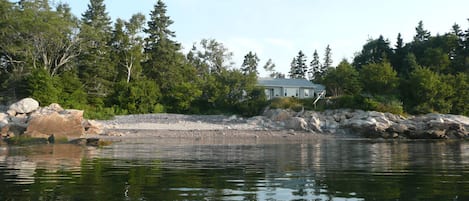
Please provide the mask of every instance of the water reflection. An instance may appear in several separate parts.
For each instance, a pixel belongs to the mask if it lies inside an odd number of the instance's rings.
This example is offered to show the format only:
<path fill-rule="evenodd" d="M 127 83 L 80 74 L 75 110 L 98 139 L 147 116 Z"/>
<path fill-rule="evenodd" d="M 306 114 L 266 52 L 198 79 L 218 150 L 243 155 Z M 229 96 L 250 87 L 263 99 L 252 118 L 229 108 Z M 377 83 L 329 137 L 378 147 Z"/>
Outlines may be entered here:
<path fill-rule="evenodd" d="M 139 200 L 391 200 L 469 200 L 469 176 L 469 143 L 457 141 L 385 141 L 350 139 L 331 139 L 327 138 L 287 140 L 235 139 L 147 139 L 131 139 L 116 143 L 109 147 L 99 148 L 84 147 L 72 145 L 53 145 L 22 147 L 0 147 L 0 200 L 14 199 L 105 200 L 124 199 Z"/>

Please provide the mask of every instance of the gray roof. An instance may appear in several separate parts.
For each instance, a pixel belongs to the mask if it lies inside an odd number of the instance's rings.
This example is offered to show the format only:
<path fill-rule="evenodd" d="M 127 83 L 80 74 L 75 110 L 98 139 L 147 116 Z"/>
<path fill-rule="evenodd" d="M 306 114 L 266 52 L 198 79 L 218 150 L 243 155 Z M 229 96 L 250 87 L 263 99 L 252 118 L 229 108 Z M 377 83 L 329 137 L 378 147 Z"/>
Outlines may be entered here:
<path fill-rule="evenodd" d="M 265 87 L 296 87 L 309 88 L 313 88 L 317 90 L 325 90 L 325 86 L 320 84 L 315 84 L 305 79 L 290 79 L 270 78 L 261 78 L 259 79 L 258 80 L 258 84 Z"/>

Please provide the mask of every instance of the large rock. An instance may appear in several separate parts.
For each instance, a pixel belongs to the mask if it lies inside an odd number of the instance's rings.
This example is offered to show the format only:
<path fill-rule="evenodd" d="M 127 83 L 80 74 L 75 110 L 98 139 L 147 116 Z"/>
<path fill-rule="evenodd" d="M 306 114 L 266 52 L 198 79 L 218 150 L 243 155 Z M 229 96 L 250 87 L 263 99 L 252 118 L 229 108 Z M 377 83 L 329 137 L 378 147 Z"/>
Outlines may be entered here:
<path fill-rule="evenodd" d="M 291 117 L 286 121 L 286 125 L 284 126 L 288 129 L 299 130 L 307 130 L 308 126 L 308 124 L 305 120 L 305 119 L 298 117 Z"/>
<path fill-rule="evenodd" d="M 84 134 L 84 128 L 82 124 L 83 118 L 83 110 L 65 110 L 60 113 L 56 112 L 53 112 L 49 114 L 38 114 L 32 115 L 25 133 L 26 136 L 41 138 L 48 138 L 53 135 L 56 139 L 59 138 L 65 138 L 69 139 L 73 138 L 77 138 Z"/>
<path fill-rule="evenodd" d="M 323 132 L 321 128 L 321 124 L 322 124 L 320 119 L 317 114 L 312 114 L 311 117 L 309 124 L 309 127 L 314 131 L 319 132 Z"/>
<path fill-rule="evenodd" d="M 287 110 L 279 109 L 275 109 L 266 113 L 265 116 L 270 119 L 274 121 L 285 121 L 289 119 L 289 118 L 293 116 L 292 112 Z"/>
<path fill-rule="evenodd" d="M 6 115 L 7 114 L 12 117 L 16 115 L 17 112 L 14 110 L 9 109 L 9 110 L 6 111 Z"/>
<path fill-rule="evenodd" d="M 39 102 L 31 98 L 25 98 L 13 104 L 9 107 L 9 110 L 12 110 L 16 112 L 17 113 L 21 113 L 25 114 L 30 113 L 38 109 L 39 107 Z"/>
<path fill-rule="evenodd" d="M 8 121 L 9 117 L 8 117 L 9 115 L 5 113 L 0 113 L 0 128 L 4 127 L 5 126 L 9 123 Z"/>
<path fill-rule="evenodd" d="M 9 124 L 0 129 L 0 136 L 7 138 L 14 137 L 14 136 L 18 136 L 24 133 L 26 129 L 26 125 L 14 124 Z"/>
<path fill-rule="evenodd" d="M 85 120 L 83 123 L 84 128 L 85 132 L 85 134 L 90 135 L 96 135 L 103 134 L 104 132 L 104 128 L 103 124 L 98 122 L 94 120 Z"/>

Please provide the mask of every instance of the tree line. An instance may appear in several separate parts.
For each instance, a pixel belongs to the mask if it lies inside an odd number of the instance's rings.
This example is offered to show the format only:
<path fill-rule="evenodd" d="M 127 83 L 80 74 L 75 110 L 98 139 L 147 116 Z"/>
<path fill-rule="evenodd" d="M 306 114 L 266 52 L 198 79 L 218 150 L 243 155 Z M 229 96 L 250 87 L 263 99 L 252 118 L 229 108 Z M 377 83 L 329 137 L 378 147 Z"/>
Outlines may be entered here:
<path fill-rule="evenodd" d="M 336 107 L 343 107 L 382 111 L 386 112 L 420 114 L 435 112 L 469 115 L 469 29 L 463 31 L 458 24 L 454 24 L 448 33 L 431 35 L 430 31 L 426 30 L 421 20 L 415 28 L 416 32 L 411 42 L 404 43 L 401 34 L 397 35 L 396 44 L 392 47 L 389 41 L 381 35 L 376 39 L 369 39 L 360 52 L 356 54 L 351 64 L 345 59 L 340 62 L 337 67 L 332 67 L 327 63 L 330 50 L 326 50 L 324 64 L 319 63 L 317 52 L 314 52 L 309 71 L 302 70 L 302 73 L 307 72 L 312 75 L 311 80 L 326 85 L 329 96 L 336 97 Z M 306 69 L 304 64 L 306 60 L 304 55 L 301 51 L 292 64 L 292 69 L 299 69 L 298 66 L 304 66 L 300 69 Z M 304 77 L 303 73 L 298 77 Z"/>
<path fill-rule="evenodd" d="M 1 102 L 6 103 L 25 97 L 35 97 L 43 106 L 56 101 L 65 107 L 85 109 L 90 114 L 101 115 L 166 112 L 177 113 L 238 113 L 244 115 L 253 115 L 258 113 L 266 103 L 264 90 L 257 86 L 257 67 L 259 60 L 253 52 L 247 55 L 241 69 L 233 68 L 232 53 L 220 43 L 213 39 L 204 39 L 194 45 L 187 55 L 182 52 L 181 44 L 174 40 L 176 33 L 168 28 L 173 22 L 167 14 L 167 8 L 163 1 L 158 0 L 150 14 L 148 21 L 142 13 L 135 14 L 128 20 L 118 19 L 112 23 L 103 0 L 90 0 L 87 10 L 79 18 L 71 14 L 71 8 L 66 4 L 51 5 L 49 0 L 24 0 L 13 3 L 6 0 L 0 0 L 0 58 Z"/>
<path fill-rule="evenodd" d="M 232 60 L 233 54 L 221 43 L 213 39 L 204 39 L 194 44 L 188 53 L 183 53 L 181 44 L 175 41 L 175 32 L 168 28 L 174 23 L 167 14 L 167 8 L 163 1 L 157 0 L 147 20 L 144 14 L 138 13 L 126 20 L 118 19 L 112 23 L 103 0 L 90 0 L 86 11 L 79 18 L 73 15 L 69 6 L 61 3 L 53 5 L 50 0 L 22 0 L 14 3 L 7 0 L 0 0 L 0 103 L 7 104 L 24 97 L 33 97 L 43 105 L 55 102 L 69 108 L 85 109 L 85 113 L 99 118 L 106 115 L 162 112 L 203 114 L 234 113 L 245 115 L 254 115 L 261 111 L 267 103 L 264 90 L 256 85 L 260 60 L 255 52 L 247 53 L 240 67 L 236 68 Z M 332 66 L 331 48 L 327 45 L 323 61 L 314 51 L 310 64 L 302 50 L 292 61 L 288 76 L 292 78 L 306 78 L 326 85 L 330 95 L 338 97 L 339 107 L 365 107 L 365 109 L 382 109 L 391 105 L 411 113 L 441 112 L 469 115 L 469 52 L 469 30 L 462 31 L 459 25 L 454 25 L 451 32 L 441 35 L 432 36 L 419 22 L 413 41 L 405 44 L 399 33 L 397 42 L 392 48 L 390 42 L 381 36 L 377 39 L 370 39 L 350 63 L 344 59 L 337 67 Z M 276 71 L 274 62 L 270 59 L 262 66 L 273 78 L 286 78 L 285 74 Z"/>

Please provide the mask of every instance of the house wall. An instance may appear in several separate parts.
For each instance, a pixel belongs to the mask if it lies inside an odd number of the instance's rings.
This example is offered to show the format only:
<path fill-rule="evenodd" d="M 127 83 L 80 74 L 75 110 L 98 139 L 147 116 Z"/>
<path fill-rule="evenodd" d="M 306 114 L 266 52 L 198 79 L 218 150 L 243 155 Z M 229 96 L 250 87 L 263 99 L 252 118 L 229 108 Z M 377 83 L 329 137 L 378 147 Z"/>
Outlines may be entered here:
<path fill-rule="evenodd" d="M 277 87 L 266 87 L 265 90 L 266 95 L 269 100 L 273 98 L 280 97 L 296 97 L 301 99 L 306 98 L 314 98 L 315 93 L 314 89 L 306 88 L 295 88 L 291 87 L 287 88 Z"/>
<path fill-rule="evenodd" d="M 299 97 L 300 95 L 299 88 L 284 88 L 284 96 L 287 97 Z"/>
<path fill-rule="evenodd" d="M 314 90 L 306 88 L 301 88 L 300 91 L 300 97 L 298 98 L 312 98 L 313 96 L 313 94 Z"/>
<path fill-rule="evenodd" d="M 283 89 L 280 87 L 268 87 L 270 88 L 265 88 L 265 92 L 268 100 L 269 100 L 276 97 L 281 97 L 285 96 L 283 94 Z"/>

